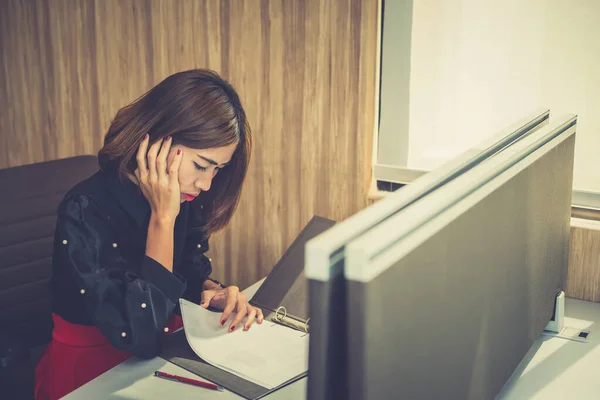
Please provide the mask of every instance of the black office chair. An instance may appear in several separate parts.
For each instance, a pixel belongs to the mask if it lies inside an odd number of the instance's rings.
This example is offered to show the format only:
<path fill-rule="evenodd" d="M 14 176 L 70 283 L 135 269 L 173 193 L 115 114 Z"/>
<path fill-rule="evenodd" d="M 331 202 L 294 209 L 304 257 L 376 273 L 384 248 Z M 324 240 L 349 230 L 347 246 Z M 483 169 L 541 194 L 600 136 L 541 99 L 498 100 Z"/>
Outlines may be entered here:
<path fill-rule="evenodd" d="M 0 385 L 2 396 L 7 395 L 7 399 L 33 398 L 33 380 L 35 367 L 51 337 L 52 326 L 51 311 L 51 296 L 48 283 L 51 275 L 52 248 L 57 206 L 65 194 L 73 185 L 98 171 L 97 157 L 93 156 L 78 156 L 70 158 L 15 167 L 0 170 Z"/>

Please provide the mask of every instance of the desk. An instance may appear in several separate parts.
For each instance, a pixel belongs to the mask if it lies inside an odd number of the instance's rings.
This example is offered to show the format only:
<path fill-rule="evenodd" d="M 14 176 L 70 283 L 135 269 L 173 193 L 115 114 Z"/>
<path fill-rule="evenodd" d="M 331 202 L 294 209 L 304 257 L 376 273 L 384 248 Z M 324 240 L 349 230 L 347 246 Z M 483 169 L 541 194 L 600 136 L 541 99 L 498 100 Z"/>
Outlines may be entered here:
<path fill-rule="evenodd" d="M 600 380 L 598 373 L 600 364 L 600 304 L 570 299 L 566 299 L 565 310 L 565 326 L 592 331 L 588 343 L 583 343 L 541 335 L 515 371 L 498 396 L 498 400 L 547 399 L 572 399 L 583 400 L 600 398 Z M 142 360 L 134 358 L 122 363 L 65 397 L 66 400 L 124 399 L 158 399 L 162 400 L 171 398 L 179 400 L 190 399 L 241 399 L 237 395 L 229 391 L 217 392 L 156 378 L 152 374 L 159 369 L 171 373 L 194 378 L 195 375 L 161 358 Z M 265 397 L 269 400 L 286 399 L 306 399 L 306 378 L 304 378 Z M 259 281 L 244 291 L 250 298 L 263 281 Z"/>

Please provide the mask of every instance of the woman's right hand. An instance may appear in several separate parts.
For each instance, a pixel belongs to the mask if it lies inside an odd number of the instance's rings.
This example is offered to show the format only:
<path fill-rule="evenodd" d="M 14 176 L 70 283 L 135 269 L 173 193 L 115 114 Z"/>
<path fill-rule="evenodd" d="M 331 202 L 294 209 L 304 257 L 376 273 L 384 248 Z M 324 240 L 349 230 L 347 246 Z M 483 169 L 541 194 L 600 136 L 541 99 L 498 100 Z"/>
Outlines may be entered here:
<path fill-rule="evenodd" d="M 153 218 L 167 222 L 174 222 L 180 210 L 180 190 L 178 176 L 182 158 L 182 153 L 179 148 L 170 166 L 167 166 L 167 159 L 172 141 L 170 137 L 157 141 L 148 150 L 149 140 L 149 135 L 146 135 L 140 144 L 136 158 L 138 166 L 135 173 L 139 185 L 144 195 L 149 202 Z"/>

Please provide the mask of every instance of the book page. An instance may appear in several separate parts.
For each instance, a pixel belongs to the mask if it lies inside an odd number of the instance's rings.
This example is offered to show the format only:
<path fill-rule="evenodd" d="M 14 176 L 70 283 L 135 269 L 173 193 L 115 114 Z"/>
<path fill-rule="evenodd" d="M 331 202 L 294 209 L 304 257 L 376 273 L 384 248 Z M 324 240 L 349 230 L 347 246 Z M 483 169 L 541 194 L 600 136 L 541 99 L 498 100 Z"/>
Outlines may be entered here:
<path fill-rule="evenodd" d="M 186 337 L 189 344 L 196 354 L 206 362 L 268 389 L 272 389 L 297 376 L 306 372 L 308 368 L 308 348 L 309 338 L 308 334 L 265 320 L 260 325 L 255 322 L 248 331 L 243 331 L 243 324 L 239 324 L 233 332 L 228 331 L 228 324 L 220 326 L 220 319 L 221 313 L 212 312 L 184 299 L 180 299 L 180 304 Z"/>

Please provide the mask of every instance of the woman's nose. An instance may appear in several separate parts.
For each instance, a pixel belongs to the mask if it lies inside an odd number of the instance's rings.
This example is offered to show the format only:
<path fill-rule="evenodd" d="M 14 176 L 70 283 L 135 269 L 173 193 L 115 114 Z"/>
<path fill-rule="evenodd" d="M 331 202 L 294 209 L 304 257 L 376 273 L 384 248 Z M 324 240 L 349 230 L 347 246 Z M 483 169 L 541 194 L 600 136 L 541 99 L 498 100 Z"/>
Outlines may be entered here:
<path fill-rule="evenodd" d="M 212 178 L 204 177 L 204 176 L 196 180 L 196 187 L 200 189 L 201 191 L 205 191 L 205 192 L 209 190 L 211 186 Z"/>

